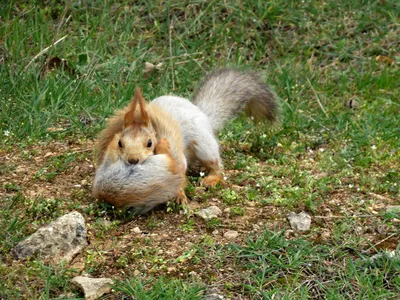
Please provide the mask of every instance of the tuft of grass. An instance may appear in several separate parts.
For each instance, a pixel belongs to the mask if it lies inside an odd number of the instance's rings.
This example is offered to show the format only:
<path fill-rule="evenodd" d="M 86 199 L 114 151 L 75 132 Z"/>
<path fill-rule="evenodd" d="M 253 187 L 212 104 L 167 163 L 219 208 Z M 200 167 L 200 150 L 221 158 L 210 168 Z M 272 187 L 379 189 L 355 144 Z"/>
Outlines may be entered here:
<path fill-rule="evenodd" d="M 153 279 L 148 279 L 130 278 L 116 283 L 115 283 L 113 288 L 123 296 L 127 296 L 136 297 L 140 299 L 203 299 L 204 285 L 195 282 L 191 283 L 187 283 L 178 279 L 173 279 L 173 280 L 165 278 Z"/>
<path fill-rule="evenodd" d="M 391 256 L 384 252 L 376 255 L 377 259 L 369 259 L 359 251 L 359 245 L 355 243 L 350 244 L 342 243 L 327 245 L 316 244 L 303 238 L 287 240 L 283 233 L 277 233 L 266 229 L 261 235 L 249 238 L 244 246 L 231 245 L 228 249 L 229 253 L 236 258 L 236 268 L 245 268 L 250 275 L 243 279 L 243 283 L 239 285 L 247 294 L 263 298 L 277 297 L 281 299 L 326 298 L 346 299 L 353 297 L 360 299 L 366 298 L 370 299 L 395 297 L 399 292 L 400 259 L 398 255 Z"/>
<path fill-rule="evenodd" d="M 16 265 L 13 267 L 8 267 L 4 265 L 0 265 L 0 276 L 5 279 L 0 282 L 0 296 L 5 299 L 51 299 L 58 298 L 61 294 L 61 298 L 65 298 L 67 293 L 72 293 L 74 290 L 69 283 L 69 279 L 74 276 L 76 276 L 76 271 L 64 265 L 52 266 L 39 262 L 33 261 L 31 262 L 26 262 L 26 266 L 20 265 Z M 35 281 L 35 286 L 30 283 Z"/>
<path fill-rule="evenodd" d="M 28 224 L 28 220 L 24 219 L 15 208 L 19 204 L 25 200 L 21 193 L 14 194 L 16 195 L 6 197 L 3 199 L 3 203 L 1 207 L 0 236 L 0 253 L 4 255 L 19 241 L 22 239 L 25 230 Z"/>

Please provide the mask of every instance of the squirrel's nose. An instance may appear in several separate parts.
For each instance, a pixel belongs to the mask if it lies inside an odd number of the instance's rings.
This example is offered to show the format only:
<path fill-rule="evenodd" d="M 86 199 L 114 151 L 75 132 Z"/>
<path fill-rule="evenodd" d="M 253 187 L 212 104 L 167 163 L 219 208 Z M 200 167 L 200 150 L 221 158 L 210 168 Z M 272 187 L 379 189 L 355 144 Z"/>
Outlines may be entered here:
<path fill-rule="evenodd" d="M 133 158 L 129 159 L 128 160 L 129 163 L 134 165 L 138 163 L 139 161 L 139 159 L 131 159 Z"/>

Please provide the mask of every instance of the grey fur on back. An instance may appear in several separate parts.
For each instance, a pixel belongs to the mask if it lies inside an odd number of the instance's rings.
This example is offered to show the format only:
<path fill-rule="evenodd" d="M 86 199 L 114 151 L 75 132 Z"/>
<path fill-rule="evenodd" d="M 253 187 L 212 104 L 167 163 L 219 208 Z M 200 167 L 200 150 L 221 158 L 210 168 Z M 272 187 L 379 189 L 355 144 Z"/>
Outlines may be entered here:
<path fill-rule="evenodd" d="M 206 76 L 195 96 L 193 101 L 209 118 L 214 132 L 219 132 L 227 121 L 231 119 L 244 110 L 245 110 L 257 120 L 262 121 L 266 120 L 273 122 L 277 120 L 279 112 L 278 104 L 275 95 L 267 85 L 261 81 L 260 77 L 256 73 L 247 71 L 241 71 L 233 69 L 219 69 Z"/>

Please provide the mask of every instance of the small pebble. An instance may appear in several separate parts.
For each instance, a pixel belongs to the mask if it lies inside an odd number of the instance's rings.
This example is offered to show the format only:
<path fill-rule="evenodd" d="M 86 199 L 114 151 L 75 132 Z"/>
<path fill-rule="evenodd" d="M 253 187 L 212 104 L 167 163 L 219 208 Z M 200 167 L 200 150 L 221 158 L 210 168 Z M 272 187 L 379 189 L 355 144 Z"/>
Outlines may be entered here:
<path fill-rule="evenodd" d="M 135 229 L 134 227 L 132 231 L 137 234 L 140 234 L 142 232 L 139 227 L 135 227 Z"/>
<path fill-rule="evenodd" d="M 232 231 L 230 230 L 224 233 L 224 238 L 230 239 L 234 239 L 240 234 L 236 231 Z"/>

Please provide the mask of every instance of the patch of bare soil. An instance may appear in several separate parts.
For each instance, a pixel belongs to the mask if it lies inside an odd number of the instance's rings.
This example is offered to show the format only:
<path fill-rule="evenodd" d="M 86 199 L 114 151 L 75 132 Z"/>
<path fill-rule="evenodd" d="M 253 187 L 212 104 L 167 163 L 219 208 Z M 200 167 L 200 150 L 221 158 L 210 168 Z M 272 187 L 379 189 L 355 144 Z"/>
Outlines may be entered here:
<path fill-rule="evenodd" d="M 187 215 L 181 210 L 167 211 L 169 207 L 163 206 L 145 216 L 137 216 L 128 221 L 117 218 L 115 213 L 97 204 L 91 196 L 91 184 L 95 171 L 92 156 L 93 141 L 63 143 L 57 141 L 51 144 L 32 146 L 21 151 L 2 151 L 0 183 L 5 195 L 14 193 L 19 189 L 26 198 L 31 200 L 40 197 L 44 199 L 57 198 L 64 202 L 60 207 L 62 214 L 72 210 L 78 210 L 85 216 L 88 228 L 89 246 L 75 258 L 71 265 L 80 272 L 88 273 L 96 278 L 101 276 L 123 278 L 127 276 L 163 275 L 186 278 L 188 274 L 215 285 L 230 283 L 234 286 L 243 280 L 243 273 L 239 274 L 235 266 L 236 262 L 234 257 L 221 257 L 219 250 L 225 245 L 235 243 L 243 246 L 249 235 L 257 236 L 265 227 L 277 231 L 286 230 L 286 238 L 293 238 L 299 235 L 291 230 L 286 218 L 289 208 L 248 201 L 244 201 L 242 215 L 233 215 L 226 209 L 231 208 L 217 196 L 206 200 L 202 199 L 202 188 L 196 185 L 194 193 L 196 200 L 190 202 Z M 327 196 L 325 200 L 314 212 L 310 212 L 313 221 L 309 238 L 318 243 L 330 244 L 334 238 L 334 232 L 342 222 L 347 222 L 347 227 L 342 234 L 351 233 L 366 237 L 363 248 L 371 254 L 378 249 L 394 250 L 399 241 L 392 226 L 385 224 L 377 215 L 383 212 L 387 206 L 396 202 L 386 195 L 348 193 L 344 190 L 336 190 Z M 215 205 L 225 212 L 218 220 L 205 221 L 194 214 L 195 210 Z M 223 235 L 230 229 L 238 232 L 237 237 L 229 238 Z M 243 188 L 228 181 L 225 183 L 233 189 Z M 268 166 L 262 163 L 261 167 L 268 173 Z M 255 184 L 250 181 L 239 184 Z M 238 171 L 226 170 L 231 174 Z M 306 209 L 300 206 L 296 210 Z"/>

